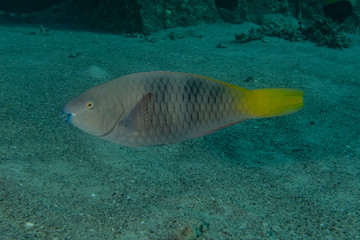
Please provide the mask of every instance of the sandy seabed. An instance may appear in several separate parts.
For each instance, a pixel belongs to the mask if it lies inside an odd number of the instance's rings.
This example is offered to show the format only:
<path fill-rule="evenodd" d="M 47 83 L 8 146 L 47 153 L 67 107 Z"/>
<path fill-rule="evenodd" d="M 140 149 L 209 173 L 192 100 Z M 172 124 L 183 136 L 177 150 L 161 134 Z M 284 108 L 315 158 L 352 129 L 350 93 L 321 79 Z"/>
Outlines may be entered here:
<path fill-rule="evenodd" d="M 0 26 L 0 210 L 0 239 L 115 239 L 134 240 L 151 239 L 178 240 L 207 239 L 211 240 L 232 239 L 360 239 L 360 44 L 360 36 L 350 35 L 354 43 L 352 47 L 341 51 L 317 46 L 310 42 L 292 42 L 270 37 L 244 44 L 231 43 L 235 34 L 248 30 L 252 24 L 235 25 L 220 23 L 186 28 L 165 30 L 146 37 L 117 35 L 54 28 L 40 34 L 38 26 Z M 292 115 L 268 119 L 250 120 L 205 137 L 165 146 L 138 148 L 127 148 L 91 136 L 65 123 L 61 115 L 62 106 L 72 97 L 95 85 L 125 74 L 151 70 L 168 70 L 201 74 L 251 89 L 277 87 L 299 88 L 304 91 L 304 110 Z"/>

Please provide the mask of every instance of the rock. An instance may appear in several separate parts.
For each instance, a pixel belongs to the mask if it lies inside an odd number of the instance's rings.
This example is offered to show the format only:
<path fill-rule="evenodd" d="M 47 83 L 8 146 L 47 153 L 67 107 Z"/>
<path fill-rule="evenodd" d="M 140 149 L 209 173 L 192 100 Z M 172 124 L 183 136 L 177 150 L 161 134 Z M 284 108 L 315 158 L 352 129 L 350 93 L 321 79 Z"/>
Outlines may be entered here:
<path fill-rule="evenodd" d="M 46 23 L 48 28 L 50 24 L 65 24 L 73 26 L 79 26 L 94 30 L 104 31 L 118 33 L 139 33 L 148 34 L 165 28 L 184 27 L 204 23 L 210 23 L 218 21 L 223 21 L 235 24 L 239 24 L 245 21 L 260 24 L 264 16 L 271 14 L 279 14 L 289 19 L 300 16 L 305 21 L 312 21 L 314 14 L 322 14 L 322 7 L 326 4 L 320 1 L 306 0 L 299 1 L 297 0 L 259 0 L 255 1 L 245 0 L 128 0 L 86 0 L 88 1 L 74 0 L 14 0 L 12 1 L 0 1 L 0 20 L 42 24 Z M 355 0 L 347 0 L 353 7 L 353 13 L 344 22 L 345 29 L 349 31 L 354 31 L 358 28 L 360 16 L 360 11 Z"/>

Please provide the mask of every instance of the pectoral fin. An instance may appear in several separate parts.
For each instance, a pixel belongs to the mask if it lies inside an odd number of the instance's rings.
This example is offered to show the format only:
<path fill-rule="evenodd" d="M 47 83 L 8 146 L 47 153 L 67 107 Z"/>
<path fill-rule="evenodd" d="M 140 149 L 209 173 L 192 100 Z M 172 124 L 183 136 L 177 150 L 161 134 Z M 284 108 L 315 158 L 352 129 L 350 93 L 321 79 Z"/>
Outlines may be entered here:
<path fill-rule="evenodd" d="M 125 127 L 131 131 L 139 131 L 147 129 L 152 126 L 151 125 L 150 110 L 155 98 L 154 94 L 150 93 L 148 93 L 142 97 L 139 101 L 132 109 L 128 115 L 124 118 L 122 122 Z"/>

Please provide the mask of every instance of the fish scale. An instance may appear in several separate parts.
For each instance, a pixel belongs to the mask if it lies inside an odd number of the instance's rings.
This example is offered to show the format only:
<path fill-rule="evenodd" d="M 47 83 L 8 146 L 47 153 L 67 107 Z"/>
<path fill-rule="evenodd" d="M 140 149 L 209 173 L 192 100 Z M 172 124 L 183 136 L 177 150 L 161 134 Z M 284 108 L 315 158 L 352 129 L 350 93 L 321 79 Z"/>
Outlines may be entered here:
<path fill-rule="evenodd" d="M 142 145 L 146 142 L 155 142 L 159 144 L 164 144 L 173 141 L 179 141 L 188 138 L 190 133 L 195 136 L 219 127 L 224 124 L 221 120 L 229 119 L 235 112 L 235 104 L 231 104 L 233 100 L 227 96 L 225 87 L 219 83 L 208 84 L 206 79 L 202 79 L 194 76 L 189 75 L 187 79 L 179 79 L 160 78 L 156 79 L 150 78 L 146 81 L 145 89 L 154 94 L 155 101 L 150 104 L 153 109 L 149 111 L 147 117 L 151 119 L 150 123 L 137 131 L 143 132 L 141 139 L 128 136 L 135 145 Z M 222 105 L 226 106 L 223 111 L 219 112 L 218 110 Z M 221 115 L 215 115 L 216 112 L 221 113 Z M 178 101 L 181 97 L 182 101 Z M 150 134 L 149 128 L 152 130 Z M 173 110 L 177 109 L 181 111 Z"/>
<path fill-rule="evenodd" d="M 302 106 L 302 91 L 293 89 L 267 89 L 249 90 L 206 77 L 187 73 L 167 72 L 158 71 L 132 74 L 124 76 L 102 84 L 88 90 L 68 102 L 63 109 L 69 123 L 91 134 L 116 143 L 127 146 L 137 146 L 160 145 L 176 142 L 209 134 L 223 128 L 250 118 L 269 117 L 288 114 L 299 110 Z"/>

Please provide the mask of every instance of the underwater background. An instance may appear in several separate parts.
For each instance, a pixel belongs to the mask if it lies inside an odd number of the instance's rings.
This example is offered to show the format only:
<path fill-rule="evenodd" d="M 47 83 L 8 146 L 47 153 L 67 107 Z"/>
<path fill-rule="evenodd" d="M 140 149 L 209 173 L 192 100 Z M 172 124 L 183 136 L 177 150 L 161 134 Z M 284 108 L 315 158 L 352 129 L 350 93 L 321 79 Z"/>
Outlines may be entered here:
<path fill-rule="evenodd" d="M 200 0 L 196 1 L 186 0 L 102 0 L 83 1 L 69 0 L 17 0 L 9 1 L 1 0 L 0 8 L 0 239 L 121 239 L 131 240 L 154 239 L 175 240 L 270 239 L 360 239 L 360 70 L 360 49 L 359 42 L 360 4 L 356 1 L 342 1 Z M 207 136 L 164 146 L 133 148 L 117 145 L 92 136 L 66 123 L 61 115 L 62 107 L 69 99 L 98 84 L 130 73 L 155 70 L 186 72 L 207 76 L 250 89 L 284 87 L 304 90 L 304 108 L 298 113 L 276 118 L 249 120 Z"/>

